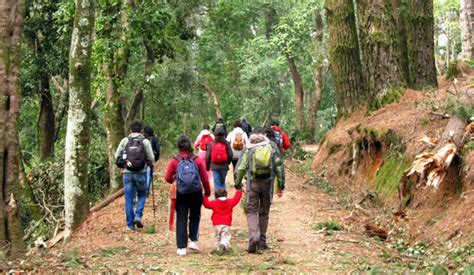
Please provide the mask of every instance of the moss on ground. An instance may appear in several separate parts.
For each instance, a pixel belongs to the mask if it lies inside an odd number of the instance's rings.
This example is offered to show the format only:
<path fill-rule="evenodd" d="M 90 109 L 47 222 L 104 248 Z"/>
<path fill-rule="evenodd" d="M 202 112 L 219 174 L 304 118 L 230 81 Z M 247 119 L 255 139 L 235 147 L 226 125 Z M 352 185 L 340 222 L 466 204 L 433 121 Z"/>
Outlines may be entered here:
<path fill-rule="evenodd" d="M 406 170 L 410 167 L 411 159 L 407 157 L 396 154 L 392 154 L 385 158 L 384 164 L 379 170 L 374 180 L 375 184 L 375 191 L 384 197 L 390 197 L 394 195 L 397 191 L 398 185 L 404 174 Z"/>

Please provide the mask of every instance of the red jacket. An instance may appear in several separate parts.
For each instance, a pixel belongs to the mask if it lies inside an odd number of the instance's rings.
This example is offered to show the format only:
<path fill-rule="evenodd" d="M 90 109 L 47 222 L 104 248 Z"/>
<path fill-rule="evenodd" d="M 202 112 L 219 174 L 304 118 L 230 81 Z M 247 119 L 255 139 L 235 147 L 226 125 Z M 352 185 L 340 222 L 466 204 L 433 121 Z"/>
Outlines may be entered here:
<path fill-rule="evenodd" d="M 278 126 L 275 125 L 271 128 L 275 131 L 276 131 L 280 132 L 283 140 L 283 142 L 282 146 L 285 151 L 289 149 L 291 145 L 290 140 L 287 134 Z"/>
<path fill-rule="evenodd" d="M 230 199 L 228 198 L 224 200 L 219 199 L 219 198 L 211 201 L 206 197 L 203 198 L 203 204 L 206 208 L 214 210 L 211 218 L 213 225 L 225 225 L 232 226 L 232 215 L 233 209 L 239 202 L 242 196 L 242 191 L 237 190 L 233 198 Z"/>
<path fill-rule="evenodd" d="M 210 196 L 210 187 L 207 173 L 206 171 L 205 162 L 202 158 L 197 158 L 196 157 L 195 162 L 198 168 L 199 173 L 202 184 L 204 190 L 205 196 Z M 164 178 L 166 182 L 170 183 L 174 182 L 176 177 L 176 173 L 179 161 L 177 159 L 173 158 L 170 162 L 168 167 Z M 180 151 L 178 155 L 182 157 L 188 157 L 193 155 L 189 153 L 184 151 Z"/>

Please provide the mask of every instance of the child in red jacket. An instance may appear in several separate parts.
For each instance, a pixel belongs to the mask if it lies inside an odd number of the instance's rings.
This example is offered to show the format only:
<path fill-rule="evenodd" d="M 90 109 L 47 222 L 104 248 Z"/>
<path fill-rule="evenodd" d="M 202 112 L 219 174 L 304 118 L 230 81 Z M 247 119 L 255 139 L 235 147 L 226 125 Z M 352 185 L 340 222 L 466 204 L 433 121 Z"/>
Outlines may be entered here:
<path fill-rule="evenodd" d="M 233 209 L 239 202 L 242 196 L 242 190 L 237 190 L 233 198 L 229 199 L 227 197 L 227 191 L 224 189 L 217 189 L 215 193 L 216 200 L 210 201 L 207 197 L 203 196 L 203 204 L 207 209 L 212 209 L 213 213 L 211 219 L 214 226 L 215 231 L 215 235 L 217 243 L 217 254 L 222 255 L 229 249 L 230 245 L 231 235 L 232 215 Z"/>

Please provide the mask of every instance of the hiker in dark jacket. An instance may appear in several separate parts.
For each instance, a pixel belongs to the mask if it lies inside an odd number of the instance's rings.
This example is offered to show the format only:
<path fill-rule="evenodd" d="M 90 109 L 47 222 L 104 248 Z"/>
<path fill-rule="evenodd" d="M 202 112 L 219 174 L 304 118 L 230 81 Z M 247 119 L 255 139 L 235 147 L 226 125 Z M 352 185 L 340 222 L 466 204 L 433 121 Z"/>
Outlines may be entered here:
<path fill-rule="evenodd" d="M 155 163 L 159 160 L 160 156 L 160 145 L 154 133 L 154 130 L 150 127 L 145 127 L 144 130 L 144 134 L 145 138 L 149 140 L 151 144 L 152 149 L 154 156 Z M 151 184 L 153 180 L 153 166 L 150 166 L 147 172 L 147 191 L 149 195 L 149 193 Z"/>
<path fill-rule="evenodd" d="M 216 140 L 212 143 L 208 147 L 206 155 L 206 167 L 207 171 L 212 170 L 214 182 L 214 190 L 221 189 L 225 189 L 225 179 L 231 162 L 233 157 L 233 152 L 231 147 L 229 143 L 226 139 L 224 129 L 218 129 L 215 133 Z M 219 150 L 218 146 L 222 146 L 222 150 Z"/>
<path fill-rule="evenodd" d="M 142 217 L 147 195 L 147 173 L 148 166 L 153 166 L 154 161 L 154 157 L 150 142 L 142 134 L 142 125 L 138 122 L 133 122 L 130 127 L 130 133 L 127 137 L 123 138 L 116 150 L 115 155 L 116 160 L 123 155 L 126 156 L 126 150 L 132 140 L 141 140 L 145 151 L 141 154 L 145 154 L 146 162 L 143 168 L 135 171 L 127 168 L 123 168 L 123 179 L 125 203 L 125 207 L 127 228 L 134 231 L 136 227 L 141 228 L 143 227 Z M 134 203 L 135 195 L 138 198 L 136 208 L 134 212 Z"/>
<path fill-rule="evenodd" d="M 216 123 L 212 128 L 212 132 L 214 133 L 219 129 L 223 129 L 225 134 L 225 137 L 227 137 L 227 133 L 228 134 L 226 126 L 223 118 L 221 117 L 219 117 Z"/>
<path fill-rule="evenodd" d="M 184 257 L 187 253 L 187 248 L 194 250 L 199 250 L 198 243 L 197 245 L 199 234 L 199 226 L 201 215 L 201 210 L 203 195 L 203 189 L 205 197 L 209 197 L 211 192 L 204 161 L 193 154 L 193 150 L 191 142 L 187 136 L 182 136 L 178 138 L 177 146 L 180 152 L 170 162 L 165 175 L 165 181 L 172 184 L 179 177 L 178 172 L 180 161 L 180 159 L 189 159 L 193 160 L 198 170 L 199 178 L 201 182 L 200 190 L 192 193 L 180 193 L 179 183 L 177 187 L 176 202 L 176 228 L 177 254 Z M 188 245 L 188 237 L 191 242 Z"/>
<path fill-rule="evenodd" d="M 242 117 L 241 120 L 241 127 L 247 135 L 249 137 L 252 131 L 252 127 L 250 123 L 247 121 L 245 117 Z"/>

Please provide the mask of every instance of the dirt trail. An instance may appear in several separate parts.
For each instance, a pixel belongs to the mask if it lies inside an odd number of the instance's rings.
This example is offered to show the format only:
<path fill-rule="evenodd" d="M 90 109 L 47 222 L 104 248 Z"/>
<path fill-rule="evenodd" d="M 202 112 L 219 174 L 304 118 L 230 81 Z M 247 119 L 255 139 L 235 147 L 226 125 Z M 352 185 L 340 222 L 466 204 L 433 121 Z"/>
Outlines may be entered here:
<path fill-rule="evenodd" d="M 219 256 L 210 253 L 214 248 L 213 228 L 210 219 L 211 211 L 203 208 L 200 231 L 200 245 L 202 252 L 189 254 L 185 257 L 176 256 L 175 233 L 167 231 L 167 205 L 166 200 L 169 186 L 161 181 L 155 196 L 156 200 L 160 206 L 155 220 L 152 213 L 151 198 L 147 202 L 144 218 L 145 228 L 154 224 L 157 233 L 148 234 L 143 231 L 135 232 L 127 231 L 124 222 L 124 199 L 120 198 L 112 204 L 90 217 L 84 225 L 64 247 L 56 248 L 39 258 L 30 259 L 28 263 L 40 271 L 77 270 L 89 270 L 123 272 L 161 271 L 180 272 L 217 272 L 221 270 L 243 272 L 274 271 L 333 271 L 365 270 L 376 265 L 384 265 L 380 262 L 381 244 L 377 241 L 366 238 L 362 230 L 356 229 L 353 234 L 349 229 L 327 235 L 312 229 L 317 222 L 334 221 L 341 223 L 349 213 L 342 207 L 335 196 L 326 194 L 315 187 L 305 184 L 305 178 L 287 169 L 287 188 L 282 198 L 275 197 L 271 209 L 268 237 L 271 250 L 262 254 L 252 255 L 247 253 L 247 225 L 245 215 L 241 207 L 236 207 L 234 213 L 233 236 L 232 243 L 233 249 L 229 255 Z M 163 177 L 159 172 L 156 177 Z M 233 196 L 233 186 L 230 192 Z"/>

